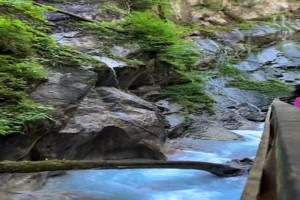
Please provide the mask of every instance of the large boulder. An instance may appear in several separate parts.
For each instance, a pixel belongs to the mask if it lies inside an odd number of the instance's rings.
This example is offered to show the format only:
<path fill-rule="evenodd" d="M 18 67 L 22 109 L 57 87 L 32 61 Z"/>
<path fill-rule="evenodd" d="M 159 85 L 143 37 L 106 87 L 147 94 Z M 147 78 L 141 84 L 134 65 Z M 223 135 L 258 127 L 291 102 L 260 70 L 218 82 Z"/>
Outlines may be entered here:
<path fill-rule="evenodd" d="M 49 72 L 49 77 L 48 81 L 38 86 L 30 95 L 31 99 L 37 102 L 52 106 L 54 108 L 50 118 L 34 123 L 27 127 L 28 134 L 15 133 L 0 137 L 0 143 L 1 147 L 0 152 L 0 160 L 9 160 L 32 159 L 36 158 L 31 158 L 32 152 L 36 143 L 46 135 L 54 131 L 62 128 L 66 123 L 79 103 L 84 98 L 95 82 L 96 74 L 87 70 L 82 69 L 78 67 L 70 67 L 64 66 L 56 69 L 55 71 Z"/>
<path fill-rule="evenodd" d="M 101 87 L 91 91 L 80 104 L 74 115 L 63 129 L 56 133 L 50 134 L 45 137 L 36 145 L 36 149 L 39 153 L 40 157 L 47 158 L 72 159 L 131 159 L 135 158 L 158 159 L 165 159 L 164 155 L 160 150 L 160 145 L 164 143 L 166 136 L 164 128 L 165 123 L 157 108 L 150 103 L 143 100 L 136 96 L 124 92 L 112 87 Z"/>
<path fill-rule="evenodd" d="M 53 106 L 51 118 L 34 123 L 28 127 L 28 135 L 16 133 L 0 137 L 0 144 L 2 147 L 0 151 L 0 160 L 20 160 L 25 159 L 32 160 L 55 159 L 124 159 L 135 158 L 158 159 L 165 159 L 164 154 L 160 151 L 160 147 L 164 142 L 166 138 L 165 127 L 165 122 L 156 106 L 137 97 L 112 87 L 103 87 L 92 89 L 96 82 L 96 73 L 80 68 L 64 66 L 50 73 L 50 77 L 48 81 L 40 85 L 31 93 L 30 97 L 37 102 Z"/>

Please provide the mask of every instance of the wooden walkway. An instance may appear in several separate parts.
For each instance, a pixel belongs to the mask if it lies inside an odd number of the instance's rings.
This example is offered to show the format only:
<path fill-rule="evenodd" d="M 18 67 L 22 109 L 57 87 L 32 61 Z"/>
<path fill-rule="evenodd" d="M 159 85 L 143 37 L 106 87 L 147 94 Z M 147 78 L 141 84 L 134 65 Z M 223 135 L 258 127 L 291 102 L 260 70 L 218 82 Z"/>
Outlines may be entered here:
<path fill-rule="evenodd" d="M 265 127 L 262 138 L 255 161 L 251 169 L 247 183 L 242 196 L 242 200 L 296 200 L 300 199 L 300 109 L 279 100 L 275 100 L 272 104 L 266 119 Z"/>

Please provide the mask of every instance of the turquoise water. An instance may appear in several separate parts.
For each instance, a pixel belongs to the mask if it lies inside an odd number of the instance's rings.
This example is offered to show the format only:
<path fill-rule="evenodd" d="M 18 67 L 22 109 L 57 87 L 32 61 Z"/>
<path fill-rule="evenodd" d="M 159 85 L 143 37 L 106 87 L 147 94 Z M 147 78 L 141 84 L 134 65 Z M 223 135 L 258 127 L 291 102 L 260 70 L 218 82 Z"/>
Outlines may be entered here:
<path fill-rule="evenodd" d="M 240 199 L 241 194 L 247 178 L 246 176 L 233 177 L 229 178 L 219 178 L 207 172 L 195 170 L 165 169 L 128 169 L 124 170 L 93 170 L 71 171 L 65 176 L 50 179 L 41 192 L 61 192 L 85 195 L 85 199 L 114 200 L 236 200 Z M 258 130 L 248 131 L 234 131 L 246 137 L 244 141 L 229 142 L 215 141 L 201 141 L 200 144 L 203 144 L 205 151 L 201 152 L 185 151 L 168 156 L 170 160 L 183 160 L 206 161 L 210 162 L 223 163 L 232 159 L 248 157 L 254 158 L 260 139 L 262 131 L 260 127 Z"/>

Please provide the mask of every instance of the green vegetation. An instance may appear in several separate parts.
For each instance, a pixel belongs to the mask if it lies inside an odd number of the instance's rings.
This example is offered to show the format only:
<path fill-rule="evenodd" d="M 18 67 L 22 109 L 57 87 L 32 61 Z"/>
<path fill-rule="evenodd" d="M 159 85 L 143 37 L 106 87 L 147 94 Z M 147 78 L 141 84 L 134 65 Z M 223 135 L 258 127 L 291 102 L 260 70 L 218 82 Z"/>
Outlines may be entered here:
<path fill-rule="evenodd" d="M 214 37 L 215 37 L 216 33 L 222 31 L 230 31 L 234 30 L 235 27 L 232 25 L 213 25 L 209 26 L 202 26 L 194 27 L 195 30 L 197 30 L 201 31 L 201 33 L 207 36 Z"/>
<path fill-rule="evenodd" d="M 103 10 L 107 12 L 111 15 L 119 17 L 120 16 L 122 16 L 128 14 L 128 11 L 127 11 L 117 3 L 115 2 L 105 2 L 102 7 Z"/>
<path fill-rule="evenodd" d="M 135 39 L 140 45 L 143 50 L 157 51 L 161 51 L 161 48 L 165 48 L 165 46 L 169 46 L 173 44 L 179 40 L 186 35 L 188 30 L 173 23 L 165 21 L 159 18 L 159 16 L 152 12 L 134 12 L 127 17 L 125 22 L 121 25 L 127 33 L 127 39 Z"/>
<path fill-rule="evenodd" d="M 126 33 L 124 39 L 134 41 L 138 44 L 143 51 L 155 54 L 157 59 L 172 65 L 184 79 L 188 79 L 189 83 L 178 85 L 173 85 L 166 88 L 163 92 L 167 95 L 174 99 L 184 107 L 189 112 L 193 112 L 195 109 L 197 104 L 201 104 L 207 110 L 211 109 L 214 100 L 204 91 L 204 81 L 201 77 L 194 75 L 192 71 L 196 64 L 201 58 L 201 54 L 200 50 L 196 48 L 192 42 L 184 40 L 184 37 L 189 33 L 190 29 L 177 25 L 172 22 L 163 20 L 156 14 L 149 12 L 134 12 L 125 19 L 127 20 L 120 25 Z"/>
<path fill-rule="evenodd" d="M 186 110 L 190 112 L 194 111 L 196 104 L 204 104 L 203 108 L 209 110 L 214 102 L 211 97 L 204 92 L 204 80 L 194 75 L 192 71 L 197 61 L 201 60 L 201 54 L 200 50 L 196 48 L 192 42 L 189 42 L 183 39 L 190 31 L 188 28 L 177 25 L 172 22 L 163 20 L 155 14 L 150 12 L 134 12 L 126 18 L 126 21 L 120 25 L 126 33 L 125 39 L 128 40 L 135 41 L 144 52 L 148 52 L 156 55 L 156 58 L 173 66 L 184 79 L 190 80 L 190 83 L 179 85 L 168 86 L 163 92 L 174 99 L 183 106 Z"/>
<path fill-rule="evenodd" d="M 245 90 L 252 90 L 262 94 L 264 94 L 274 98 L 278 96 L 279 95 L 285 96 L 289 95 L 292 89 L 291 86 L 285 83 L 275 79 L 273 79 L 266 81 L 259 81 L 251 80 L 248 78 L 246 76 L 243 72 L 233 66 L 227 65 L 222 67 L 218 70 L 219 75 L 234 78 L 230 81 L 229 82 L 229 86 L 234 87 Z"/>
<path fill-rule="evenodd" d="M 164 90 L 165 94 L 173 98 L 185 107 L 189 111 L 193 110 L 197 103 L 206 104 L 204 107 L 210 109 L 213 101 L 210 96 L 206 94 L 203 88 L 203 80 L 191 75 L 198 61 L 201 60 L 201 50 L 195 46 L 193 42 L 185 40 L 185 36 L 190 33 L 191 29 L 176 24 L 170 21 L 163 19 L 158 15 L 153 12 L 146 11 L 144 12 L 133 12 L 125 18 L 124 22 L 118 23 L 110 23 L 88 24 L 89 28 L 100 31 L 103 34 L 107 34 L 114 37 L 116 41 L 127 43 L 129 41 L 138 45 L 144 53 L 148 54 L 174 67 L 185 80 L 188 79 L 190 83 L 182 85 L 175 85 L 168 87 Z M 116 31 L 109 31 L 110 28 L 117 29 Z"/>
<path fill-rule="evenodd" d="M 246 90 L 251 90 L 259 92 L 259 93 L 268 95 L 272 97 L 275 97 L 279 95 L 283 95 L 284 96 L 289 95 L 292 89 L 290 85 L 274 79 L 266 81 L 256 81 L 247 79 L 243 77 L 238 77 L 231 81 L 230 82 L 229 84 L 230 86 Z"/>
<path fill-rule="evenodd" d="M 135 41 L 140 47 L 143 51 L 155 53 L 157 58 L 168 63 L 173 65 L 177 69 L 185 70 L 192 69 L 194 64 L 201 58 L 201 52 L 194 46 L 192 42 L 189 42 L 183 39 L 190 31 L 188 28 L 177 25 L 172 22 L 163 20 L 157 15 L 151 12 L 134 12 L 127 17 L 125 22 L 120 25 L 123 29 L 126 34 L 124 34 L 123 39 L 127 40 Z"/>
<path fill-rule="evenodd" d="M 159 54 L 158 53 L 158 58 L 162 61 L 166 62 L 170 64 L 176 68 L 185 71 L 189 71 L 193 69 L 196 64 L 201 58 L 201 54 L 200 50 L 195 47 L 191 42 L 183 41 L 178 41 L 178 42 L 172 45 L 165 49 Z"/>
<path fill-rule="evenodd" d="M 0 32 L 0 52 L 3 54 L 14 54 L 20 56 L 25 56 L 32 53 L 33 49 L 31 45 L 34 40 L 34 35 L 31 31 L 31 27 L 25 24 L 21 21 L 17 19 L 12 19 L 9 17 L 4 16 L 0 16 L 0 23 L 1 27 Z"/>
<path fill-rule="evenodd" d="M 31 0 L 0 0 L 0 120 L 0 134 L 6 134 L 15 131 L 20 131 L 26 123 L 47 117 L 47 112 L 52 108 L 30 101 L 27 94 L 38 84 L 47 78 L 47 71 L 45 67 L 54 67 L 64 65 L 78 66 L 86 62 L 90 63 L 94 61 L 88 56 L 57 44 L 54 40 L 48 37 L 48 29 L 43 14 L 44 9 L 56 10 L 51 7 L 35 6 Z M 210 110 L 213 106 L 214 100 L 204 91 L 205 79 L 194 71 L 202 57 L 201 52 L 192 41 L 188 41 L 186 37 L 193 30 L 199 30 L 207 34 L 214 34 L 218 31 L 230 31 L 234 29 L 233 25 L 201 27 L 192 28 L 179 25 L 169 20 L 170 5 L 168 0 L 122 0 L 107 3 L 103 6 L 106 10 L 125 17 L 123 21 L 98 23 L 89 23 L 87 27 L 102 36 L 121 43 L 130 43 L 137 44 L 147 58 L 156 59 L 167 65 L 171 65 L 182 77 L 187 83 L 179 85 L 172 85 L 165 88 L 163 92 L 177 101 L 189 112 L 193 112 L 198 108 Z M 289 92 L 290 88 L 281 82 L 273 80 L 264 82 L 248 80 L 240 70 L 226 64 L 219 69 L 218 75 L 234 78 L 230 82 L 230 86 L 248 90 L 253 90 L 263 93 L 272 95 Z M 237 19 L 237 27 L 244 30 L 252 28 L 258 24 L 275 25 L 264 22 L 245 22 Z M 210 9 L 223 9 L 222 1 L 218 0 L 210 1 L 203 1 Z M 126 58 L 118 58 L 134 65 L 141 65 L 143 61 Z M 219 63 L 227 62 L 221 54 Z M 219 51 L 228 58 L 225 48 Z M 231 59 L 241 58 L 244 54 Z"/>
<path fill-rule="evenodd" d="M 183 73 L 181 72 L 182 76 L 183 76 L 190 81 L 189 83 L 178 85 L 173 85 L 165 88 L 163 91 L 164 94 L 167 95 L 176 100 L 187 112 L 192 113 L 196 111 L 198 107 L 198 109 L 209 111 L 212 109 L 214 103 L 214 99 L 204 91 L 205 80 L 204 79 L 201 75 L 196 73 L 197 72 L 187 72 Z"/>
<path fill-rule="evenodd" d="M 238 69 L 230 65 L 224 65 L 226 66 L 222 66 L 219 70 L 220 71 L 218 71 L 220 75 L 224 76 L 235 77 L 239 77 L 243 75 L 242 71 L 241 71 Z"/>
<path fill-rule="evenodd" d="M 113 1 L 105 2 L 104 3 L 103 7 L 106 12 L 109 12 L 110 15 L 118 16 L 122 16 L 135 12 L 139 11 L 140 12 L 149 11 L 156 12 L 162 20 L 163 19 L 168 19 L 172 16 L 171 9 L 171 5 L 169 0 L 117 0 Z"/>
<path fill-rule="evenodd" d="M 193 83 L 189 83 L 180 85 L 175 85 L 167 87 L 164 91 L 164 94 L 169 96 L 174 99 L 181 105 L 182 105 L 184 109 L 188 112 L 192 113 L 193 112 L 197 109 L 197 105 L 195 104 L 200 104 L 200 106 L 201 110 L 205 110 L 210 111 L 212 108 L 214 102 L 213 98 L 206 93 L 203 88 L 203 85 L 197 83 L 191 82 Z"/>
<path fill-rule="evenodd" d="M 255 25 L 256 27 L 258 23 L 252 22 L 246 21 L 248 22 L 243 22 L 239 24 L 238 25 L 239 29 L 244 30 L 249 30 L 255 28 Z"/>
<path fill-rule="evenodd" d="M 121 42 L 128 43 L 129 41 L 136 44 L 146 53 L 152 54 L 157 58 L 172 65 L 176 68 L 181 70 L 192 69 L 195 65 L 197 61 L 201 59 L 201 51 L 195 47 L 193 43 L 184 39 L 184 38 L 191 30 L 185 27 L 177 25 L 170 21 L 163 20 L 156 14 L 147 10 L 146 12 L 133 12 L 125 18 L 124 22 L 118 23 L 113 22 L 109 23 L 108 22 L 95 24 L 96 23 L 90 23 L 86 24 L 88 29 L 91 29 L 98 32 L 98 34 L 101 38 L 105 38 L 105 34 L 109 36 L 109 40 L 113 39 L 117 42 Z"/>
<path fill-rule="evenodd" d="M 85 23 L 88 28 L 99 32 L 100 37 L 105 37 L 102 35 L 108 35 L 110 40 L 113 39 L 119 42 L 129 43 L 128 42 L 137 44 L 143 52 L 151 54 L 162 61 L 166 62 L 181 70 L 188 70 L 193 68 L 198 60 L 201 59 L 201 51 L 195 47 L 193 43 L 186 40 L 184 38 L 191 30 L 185 27 L 177 25 L 170 21 L 161 19 L 157 14 L 149 11 L 143 12 L 133 12 L 126 17 L 124 21 L 118 23 L 114 22 L 108 23 L 109 22 L 94 24 L 96 23 Z"/>
<path fill-rule="evenodd" d="M 51 108 L 48 106 L 38 104 L 30 100 L 27 94 L 38 84 L 46 79 L 47 73 L 44 66 L 57 66 L 63 63 L 78 65 L 83 62 L 91 62 L 87 57 L 80 53 L 59 45 L 51 38 L 47 34 L 48 30 L 42 12 L 48 7 L 34 6 L 31 0 L 0 0 L 0 5 L 1 9 L 0 16 L 0 135 L 8 134 L 16 131 L 20 131 L 26 123 L 47 117 L 47 113 Z"/>
<path fill-rule="evenodd" d="M 0 16 L 0 114 L 0 134 L 6 134 L 13 131 L 19 131 L 23 124 L 35 119 L 37 119 L 45 115 L 45 108 L 29 100 L 26 93 L 30 89 L 32 85 L 41 81 L 46 77 L 46 73 L 42 66 L 37 61 L 33 59 L 33 54 L 36 53 L 34 43 L 35 45 L 39 37 L 37 34 L 41 32 L 33 27 L 30 23 L 34 19 L 38 25 L 42 19 L 40 12 L 37 12 L 38 8 L 32 5 L 30 1 L 26 1 L 22 2 L 18 1 L 6 1 L 0 0 L 0 6 L 5 6 L 8 8 Z M 31 20 L 31 21 L 23 20 L 24 19 L 28 19 L 28 16 Z M 13 15 L 19 15 L 20 19 L 19 19 Z"/>
<path fill-rule="evenodd" d="M 22 18 L 27 20 L 32 19 L 36 20 L 45 21 L 44 16 L 42 12 L 43 11 L 47 9 L 48 9 L 48 7 L 44 7 L 34 6 L 32 2 L 32 0 L 0 0 L 0 6 L 6 9 L 3 9 L 3 14 L 13 16 L 11 17 L 15 17 L 17 13 L 18 14 L 21 14 Z"/>

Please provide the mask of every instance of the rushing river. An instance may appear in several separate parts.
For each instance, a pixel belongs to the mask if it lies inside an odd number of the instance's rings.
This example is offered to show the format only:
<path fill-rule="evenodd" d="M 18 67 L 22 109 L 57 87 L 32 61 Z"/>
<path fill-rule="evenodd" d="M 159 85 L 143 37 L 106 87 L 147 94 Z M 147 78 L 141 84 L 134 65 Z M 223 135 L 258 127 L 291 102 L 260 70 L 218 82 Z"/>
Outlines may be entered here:
<path fill-rule="evenodd" d="M 67 175 L 50 179 L 41 192 L 61 193 L 72 194 L 74 195 L 79 194 L 85 196 L 81 199 L 110 200 L 220 200 L 236 200 L 240 199 L 241 194 L 247 178 L 246 176 L 233 177 L 229 178 L 219 178 L 205 171 L 172 169 L 128 169 L 124 170 L 93 170 L 69 171 Z M 244 141 L 233 141 L 229 142 L 221 141 L 201 141 L 201 146 L 203 142 L 204 152 L 183 151 L 169 156 L 169 160 L 183 160 L 204 161 L 222 163 L 234 159 L 247 157 L 254 158 L 261 137 L 262 129 L 262 124 L 257 130 L 247 131 L 234 131 L 246 137 Z"/>

